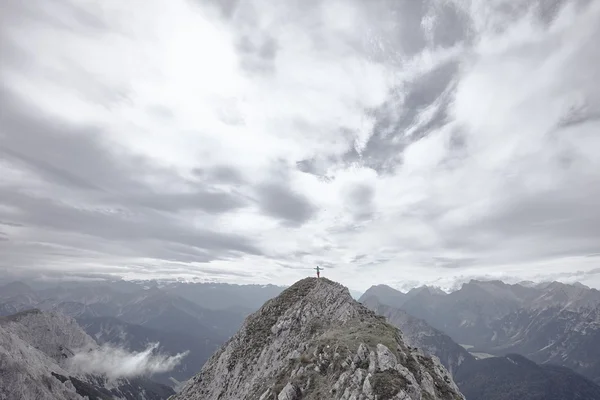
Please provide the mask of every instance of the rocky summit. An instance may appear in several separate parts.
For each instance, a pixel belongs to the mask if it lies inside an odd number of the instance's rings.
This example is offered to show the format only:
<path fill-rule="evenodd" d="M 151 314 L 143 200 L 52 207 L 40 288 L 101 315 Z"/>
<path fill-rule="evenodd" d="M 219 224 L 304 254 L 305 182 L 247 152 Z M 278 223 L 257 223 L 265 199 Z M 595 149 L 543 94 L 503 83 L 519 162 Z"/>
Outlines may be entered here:
<path fill-rule="evenodd" d="M 182 391 L 173 397 L 178 400 L 239 400 L 243 399 L 262 400 L 338 399 L 351 400 L 382 400 L 386 399 L 421 400 L 459 400 L 464 399 L 447 371 L 437 359 L 426 356 L 419 350 L 406 345 L 397 329 L 353 299 L 347 289 L 339 284 L 323 278 L 308 278 L 298 282 L 267 303 L 258 311 L 248 317 L 239 331 L 212 356 L 200 372 L 186 384 Z"/>

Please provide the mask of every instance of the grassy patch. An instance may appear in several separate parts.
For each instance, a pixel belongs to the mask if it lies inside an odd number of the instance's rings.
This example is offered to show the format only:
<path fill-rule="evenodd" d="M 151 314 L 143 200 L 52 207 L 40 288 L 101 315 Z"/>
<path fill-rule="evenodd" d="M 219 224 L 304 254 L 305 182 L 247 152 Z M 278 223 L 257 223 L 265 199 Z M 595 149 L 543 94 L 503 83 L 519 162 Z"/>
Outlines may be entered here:
<path fill-rule="evenodd" d="M 377 396 L 378 399 L 383 400 L 391 399 L 403 389 L 407 388 L 409 383 L 397 370 L 387 370 L 374 373 L 371 379 L 371 384 L 373 389 L 373 393 Z"/>
<path fill-rule="evenodd" d="M 398 337 L 398 332 L 396 328 L 386 323 L 379 321 L 360 320 L 357 319 L 349 321 L 342 326 L 333 328 L 329 330 L 324 334 L 317 338 L 318 342 L 323 344 L 336 345 L 347 349 L 351 353 L 355 353 L 362 342 L 372 350 L 376 348 L 377 344 L 382 344 L 388 347 L 397 357 Z"/>

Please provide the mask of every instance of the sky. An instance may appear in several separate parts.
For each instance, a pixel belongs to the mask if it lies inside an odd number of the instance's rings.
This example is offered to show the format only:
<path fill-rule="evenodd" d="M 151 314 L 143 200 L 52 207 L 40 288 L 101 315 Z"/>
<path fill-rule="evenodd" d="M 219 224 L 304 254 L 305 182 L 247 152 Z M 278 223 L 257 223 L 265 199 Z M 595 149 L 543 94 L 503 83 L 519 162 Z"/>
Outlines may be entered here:
<path fill-rule="evenodd" d="M 106 277 L 290 284 L 324 266 L 323 274 L 359 291 L 382 282 L 403 290 L 421 284 L 449 287 L 470 279 L 579 281 L 600 289 L 600 45 L 600 0 L 375 0 L 371 1 L 259 0 L 57 0 L 53 2 L 0 0 L 0 271 L 3 275 L 71 278 Z"/>

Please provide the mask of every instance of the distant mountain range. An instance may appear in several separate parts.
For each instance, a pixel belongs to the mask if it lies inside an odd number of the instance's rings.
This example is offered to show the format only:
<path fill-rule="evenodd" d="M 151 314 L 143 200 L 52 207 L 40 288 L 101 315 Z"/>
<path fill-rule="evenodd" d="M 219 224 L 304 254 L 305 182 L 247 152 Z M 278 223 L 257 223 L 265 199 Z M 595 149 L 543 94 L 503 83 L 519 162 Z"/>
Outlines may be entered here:
<path fill-rule="evenodd" d="M 0 329 L 10 322 L 11 331 L 2 333 L 5 348 L 15 350 L 15 340 L 26 344 L 26 357 L 41 363 L 43 372 L 29 370 L 31 362 L 21 366 L 7 354 L 3 356 L 11 366 L 7 373 L 11 378 L 17 369 L 39 380 L 50 371 L 51 391 L 61 390 L 54 381 L 68 382 L 83 393 L 90 393 L 100 399 L 118 396 L 105 390 L 146 390 L 164 397 L 165 385 L 178 389 L 189 384 L 188 379 L 201 370 L 209 358 L 218 353 L 221 345 L 230 343 L 248 316 L 261 307 L 271 304 L 267 309 L 278 315 L 281 311 L 271 299 L 283 294 L 285 288 L 276 286 L 147 282 L 64 282 L 57 285 L 29 285 L 23 282 L 13 282 L 0 287 L 0 315 L 8 316 L 0 320 Z M 436 288 L 423 286 L 404 293 L 385 285 L 372 286 L 360 299 L 365 306 L 386 318 L 390 324 L 400 328 L 402 339 L 407 348 L 437 357 L 469 400 L 599 399 L 600 363 L 600 292 L 580 284 L 568 285 L 556 282 L 540 284 L 525 283 L 512 285 L 497 281 L 478 281 L 472 280 L 450 294 Z M 110 344 L 128 351 L 142 352 L 155 343 L 159 343 L 157 350 L 162 354 L 171 355 L 188 352 L 184 359 L 167 372 L 155 372 L 149 380 L 131 379 L 122 382 L 122 388 L 112 387 L 100 376 L 86 378 L 68 369 L 60 359 L 72 357 L 73 348 L 82 347 L 65 340 L 62 332 L 86 332 L 80 342 L 92 346 Z M 42 321 L 52 321 L 70 326 L 47 335 Z M 25 328 L 12 322 L 30 314 L 43 316 Z M 11 391 L 34 383 L 16 379 Z M 319 325 L 327 321 L 307 320 L 303 323 Z M 80 333 L 68 333 L 65 337 L 81 337 Z M 72 398 L 64 393 L 55 398 Z"/>
<path fill-rule="evenodd" d="M 464 284 L 459 290 L 448 294 L 423 288 L 404 293 L 380 285 L 372 287 L 363 294 L 361 301 L 374 297 L 384 304 L 402 309 L 411 315 L 423 320 L 433 327 L 449 335 L 455 342 L 472 347 L 471 351 L 499 355 L 519 353 L 539 363 L 551 363 L 571 368 L 600 384 L 600 291 L 578 284 L 571 285 L 555 282 L 534 285 L 508 284 L 498 281 L 473 281 Z"/>
<path fill-rule="evenodd" d="M 478 353 L 472 354 L 444 333 L 432 327 L 426 322 L 409 314 L 404 310 L 380 303 L 371 290 L 371 296 L 362 300 L 364 305 L 386 318 L 388 322 L 400 329 L 405 342 L 411 346 L 417 347 L 427 354 L 437 356 L 453 377 L 459 388 L 468 400 L 555 400 L 600 399 L 600 386 L 569 368 L 546 364 L 540 365 L 518 354 L 509 354 L 503 357 L 478 358 Z"/>
<path fill-rule="evenodd" d="M 213 353 L 216 349 L 238 330 L 247 314 L 256 310 L 267 300 L 281 292 L 283 288 L 275 286 L 177 283 L 107 281 L 103 282 L 64 282 L 54 286 L 44 285 L 35 289 L 22 282 L 12 282 L 0 287 L 0 316 L 13 314 L 35 308 L 42 310 L 56 312 L 75 318 L 85 331 L 101 344 L 108 343 L 120 346 L 128 350 L 141 351 L 150 343 L 159 342 L 161 351 L 172 355 L 189 350 L 188 356 L 173 371 L 156 375 L 154 379 L 162 383 L 174 385 L 191 377 Z"/>

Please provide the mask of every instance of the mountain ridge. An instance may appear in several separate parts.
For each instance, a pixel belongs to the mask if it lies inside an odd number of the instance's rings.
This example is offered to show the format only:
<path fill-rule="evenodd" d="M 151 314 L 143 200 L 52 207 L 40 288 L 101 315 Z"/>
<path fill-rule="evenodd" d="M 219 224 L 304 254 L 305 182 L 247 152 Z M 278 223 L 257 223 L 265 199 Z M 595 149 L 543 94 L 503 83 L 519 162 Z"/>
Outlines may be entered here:
<path fill-rule="evenodd" d="M 173 399 L 180 400 L 213 399 L 276 399 L 287 400 L 310 399 L 373 399 L 376 395 L 381 399 L 463 399 L 448 373 L 439 362 L 406 345 L 397 329 L 354 300 L 345 286 L 323 278 L 305 278 L 291 286 L 247 318 L 239 332 L 235 335 L 216 352 L 203 368 Z"/>

